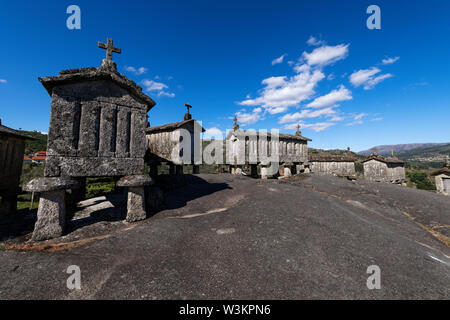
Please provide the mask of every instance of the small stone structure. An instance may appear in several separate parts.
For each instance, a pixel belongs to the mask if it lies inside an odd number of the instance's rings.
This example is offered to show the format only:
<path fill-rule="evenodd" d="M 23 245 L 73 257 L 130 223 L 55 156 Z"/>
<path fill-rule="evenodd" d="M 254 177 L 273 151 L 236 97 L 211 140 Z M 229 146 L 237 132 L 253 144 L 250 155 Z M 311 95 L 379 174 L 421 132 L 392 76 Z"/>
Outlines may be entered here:
<path fill-rule="evenodd" d="M 443 167 L 443 168 L 434 171 L 431 175 L 435 177 L 435 181 L 436 187 L 438 193 L 446 195 L 450 195 L 450 162 L 448 158 L 448 156 L 446 160 L 446 161 Z"/>
<path fill-rule="evenodd" d="M 284 176 L 287 177 L 296 173 L 309 172 L 309 164 L 307 143 L 310 139 L 302 136 L 300 130 L 300 125 L 297 126 L 297 131 L 295 135 L 283 134 L 278 134 L 278 141 L 272 138 L 272 134 L 268 132 L 260 132 L 248 131 L 239 129 L 237 122 L 237 118 L 235 116 L 233 128 L 227 135 L 226 140 L 227 162 L 230 166 L 230 173 L 235 174 L 242 174 L 242 165 L 250 165 L 252 176 L 257 176 L 257 164 L 261 165 L 261 178 L 265 179 L 271 176 L 268 172 L 267 168 L 270 164 L 265 161 L 262 156 L 270 157 L 274 155 L 278 154 L 278 163 L 284 165 Z"/>
<path fill-rule="evenodd" d="M 363 161 L 364 173 L 364 178 L 369 181 L 386 182 L 390 183 L 397 184 L 405 185 L 406 181 L 405 170 L 405 162 L 398 158 L 393 155 L 390 157 L 384 157 L 375 153 L 371 155 Z"/>
<path fill-rule="evenodd" d="M 145 131 L 148 121 L 147 113 L 156 103 L 142 92 L 141 87 L 117 71 L 116 65 L 112 59 L 112 52 L 121 53 L 120 49 L 113 47 L 113 41 L 109 38 L 107 44 L 99 43 L 99 47 L 107 50 L 107 57 L 102 62 L 100 68 L 86 68 L 61 71 L 58 76 L 38 78 L 52 99 L 47 151 L 44 178 L 31 182 L 24 187 L 24 191 L 33 191 L 42 193 L 38 211 L 38 218 L 33 235 L 33 240 L 42 240 L 60 236 L 64 228 L 65 202 L 65 189 L 83 188 L 86 177 L 124 177 L 119 181 L 118 186 L 128 187 L 128 208 L 127 221 L 134 221 L 145 218 L 143 211 L 145 207 L 144 187 L 152 183 L 151 178 L 144 175 Z"/>
<path fill-rule="evenodd" d="M 0 217 L 16 212 L 17 206 L 17 195 L 23 192 L 19 188 L 20 177 L 22 170 L 26 140 L 34 140 L 34 138 L 24 135 L 17 131 L 3 125 L 0 119 L 0 194 L 1 198 L 0 209 Z"/>
<path fill-rule="evenodd" d="M 311 172 L 312 172 L 318 175 L 329 175 L 345 177 L 350 178 L 356 178 L 355 163 L 356 159 L 354 157 L 347 155 L 310 155 L 310 160 Z"/>
<path fill-rule="evenodd" d="M 151 176 L 156 176 L 158 171 L 158 166 L 163 162 L 168 163 L 170 168 L 170 174 L 183 174 L 183 164 L 193 164 L 193 173 L 198 175 L 202 157 L 202 146 L 201 133 L 206 131 L 193 117 L 188 110 L 193 107 L 186 103 L 187 111 L 183 121 L 176 122 L 159 126 L 149 127 L 145 130 L 147 143 L 146 144 L 147 151 L 146 160 L 150 166 Z M 190 139 L 190 146 L 180 150 L 177 149 L 177 145 L 182 145 L 183 139 Z M 187 163 L 182 161 L 183 155 L 187 155 L 188 160 Z"/>

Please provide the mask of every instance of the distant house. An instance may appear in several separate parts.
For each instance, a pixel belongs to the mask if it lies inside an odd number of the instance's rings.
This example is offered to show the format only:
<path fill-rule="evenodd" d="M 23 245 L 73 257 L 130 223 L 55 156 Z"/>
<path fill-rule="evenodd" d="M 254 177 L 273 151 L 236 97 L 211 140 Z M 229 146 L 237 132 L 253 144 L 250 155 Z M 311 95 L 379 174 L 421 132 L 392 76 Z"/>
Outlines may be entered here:
<path fill-rule="evenodd" d="M 24 158 L 23 162 L 24 164 L 28 164 L 32 163 L 32 159 L 29 157 L 25 155 L 24 154 Z"/>
<path fill-rule="evenodd" d="M 448 159 L 447 160 L 444 165 L 444 167 L 433 172 L 431 175 L 435 177 L 435 180 L 437 192 L 446 195 L 450 195 L 450 163 Z"/>
<path fill-rule="evenodd" d="M 406 181 L 405 170 L 405 162 L 402 160 L 394 156 L 390 157 L 384 157 L 374 153 L 363 161 L 364 171 L 364 178 L 369 181 L 386 182 L 396 184 L 400 184 L 405 185 Z"/>
<path fill-rule="evenodd" d="M 347 155 L 310 155 L 309 163 L 310 161 L 311 172 L 320 175 L 329 175 L 345 177 L 356 177 L 355 164 L 356 159 L 354 157 Z"/>

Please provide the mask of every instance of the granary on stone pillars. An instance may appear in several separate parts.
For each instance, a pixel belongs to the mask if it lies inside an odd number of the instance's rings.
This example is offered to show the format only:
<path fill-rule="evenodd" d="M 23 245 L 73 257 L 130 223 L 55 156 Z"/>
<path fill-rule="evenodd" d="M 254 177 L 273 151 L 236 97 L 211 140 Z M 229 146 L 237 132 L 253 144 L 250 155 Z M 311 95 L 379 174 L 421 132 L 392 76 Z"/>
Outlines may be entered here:
<path fill-rule="evenodd" d="M 363 161 L 364 173 L 364 178 L 369 181 L 386 182 L 396 184 L 400 184 L 404 185 L 406 183 L 405 168 L 405 162 L 392 154 L 392 156 L 388 157 L 384 157 L 375 153 L 373 153 Z"/>
<path fill-rule="evenodd" d="M 351 179 L 356 178 L 356 174 L 355 167 L 356 158 L 350 155 L 322 155 L 310 155 L 309 160 L 310 164 L 311 172 L 318 175 L 330 175 L 351 178 Z"/>
<path fill-rule="evenodd" d="M 151 175 L 157 175 L 159 165 L 164 162 L 170 165 L 170 174 L 183 174 L 183 165 L 188 164 L 193 164 L 193 174 L 199 174 L 199 166 L 202 161 L 202 146 L 201 133 L 206 131 L 201 124 L 195 120 L 189 110 L 192 106 L 189 104 L 185 104 L 187 110 L 183 121 L 176 122 L 158 126 L 149 127 L 145 130 L 146 134 L 146 147 L 147 149 L 146 160 L 150 166 Z"/>
<path fill-rule="evenodd" d="M 444 164 L 443 168 L 434 171 L 431 175 L 435 177 L 435 181 L 437 192 L 446 195 L 450 195 L 450 161 L 448 157 L 448 155 Z"/>
<path fill-rule="evenodd" d="M 17 207 L 17 195 L 23 192 L 19 189 L 19 183 L 22 170 L 26 140 L 35 140 L 35 139 L 3 125 L 0 118 L 0 198 L 0 217 L 10 214 L 15 212 Z"/>
<path fill-rule="evenodd" d="M 118 186 L 128 188 L 127 222 L 145 219 L 145 200 L 143 196 L 144 186 L 152 183 L 150 177 L 144 175 L 145 131 L 148 122 L 147 113 L 156 103 L 142 92 L 141 87 L 117 71 L 117 67 L 112 58 L 112 52 L 121 53 L 120 49 L 114 47 L 112 39 L 108 39 L 107 44 L 99 43 L 99 47 L 106 49 L 106 57 L 99 68 L 95 67 L 60 71 L 60 75 L 38 78 L 51 97 L 51 110 L 44 178 L 36 179 L 25 186 L 23 190 L 41 192 L 37 221 L 33 235 L 33 240 L 41 240 L 60 236 L 64 230 L 66 206 L 65 190 L 82 187 L 86 177 L 123 177 L 118 182 Z"/>
<path fill-rule="evenodd" d="M 309 164 L 307 143 L 310 139 L 302 136 L 298 125 L 296 135 L 282 134 L 273 134 L 269 132 L 257 132 L 249 130 L 240 130 L 235 116 L 234 121 L 233 130 L 230 130 L 226 138 L 226 155 L 227 162 L 230 166 L 230 172 L 233 174 L 241 174 L 243 165 L 250 165 L 252 176 L 257 176 L 257 166 L 261 164 L 261 178 L 267 178 L 271 176 L 267 168 L 276 160 L 277 164 L 284 165 L 285 172 L 285 176 L 289 176 L 296 173 L 309 172 Z"/>

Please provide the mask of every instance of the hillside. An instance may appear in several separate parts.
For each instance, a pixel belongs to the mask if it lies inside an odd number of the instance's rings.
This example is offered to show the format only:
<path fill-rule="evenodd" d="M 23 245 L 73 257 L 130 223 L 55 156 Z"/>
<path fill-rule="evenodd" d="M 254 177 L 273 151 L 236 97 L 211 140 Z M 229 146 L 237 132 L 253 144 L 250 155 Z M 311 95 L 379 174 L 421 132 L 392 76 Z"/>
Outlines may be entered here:
<path fill-rule="evenodd" d="M 40 151 L 45 151 L 47 148 L 47 135 L 37 131 L 28 131 L 18 130 L 22 133 L 38 140 L 27 140 L 26 143 L 25 150 L 25 154 L 28 154 Z"/>
<path fill-rule="evenodd" d="M 421 148 L 436 147 L 438 147 L 450 144 L 450 142 L 447 143 L 416 143 L 406 144 L 388 145 L 384 145 L 376 146 L 370 149 L 358 152 L 359 155 L 367 156 L 373 153 L 374 149 L 376 149 L 376 152 L 381 155 L 390 155 L 393 149 L 395 153 Z"/>
<path fill-rule="evenodd" d="M 450 155 L 450 144 L 446 144 L 438 146 L 431 146 L 421 147 L 409 150 L 401 151 L 396 154 L 405 160 L 409 161 L 422 162 L 438 162 L 442 163 L 447 155 Z"/>

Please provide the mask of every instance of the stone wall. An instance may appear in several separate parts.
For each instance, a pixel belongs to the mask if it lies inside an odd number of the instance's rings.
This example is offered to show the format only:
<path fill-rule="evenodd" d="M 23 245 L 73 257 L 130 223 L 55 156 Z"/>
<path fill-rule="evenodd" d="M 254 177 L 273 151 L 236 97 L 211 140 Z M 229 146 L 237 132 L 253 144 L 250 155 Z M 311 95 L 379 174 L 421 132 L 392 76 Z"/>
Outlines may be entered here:
<path fill-rule="evenodd" d="M 259 134 L 257 137 L 253 136 L 248 136 L 237 134 L 231 134 L 227 139 L 226 143 L 227 163 L 232 164 L 239 164 L 260 163 L 262 160 L 261 155 L 271 156 L 275 154 L 279 154 L 279 163 L 308 163 L 308 153 L 307 142 L 296 139 L 291 139 L 283 137 L 280 137 L 278 141 L 272 141 L 270 137 L 260 139 Z M 241 140 L 245 138 L 245 142 Z"/>
<path fill-rule="evenodd" d="M 355 162 L 343 162 L 333 161 L 327 162 L 311 161 L 310 164 L 312 172 L 319 175 L 325 175 L 348 176 L 356 176 L 355 166 Z"/>
<path fill-rule="evenodd" d="M 45 175 L 49 177 L 64 176 L 118 176 L 139 174 L 144 170 L 145 139 L 145 130 L 147 122 L 147 106 L 136 99 L 125 89 L 111 82 L 103 80 L 92 81 L 62 85 L 53 88 L 52 95 L 51 111 Z"/>
<path fill-rule="evenodd" d="M 374 181 L 394 183 L 403 183 L 406 179 L 405 173 L 405 169 L 403 164 L 387 163 L 375 160 L 370 160 L 364 163 L 364 178 L 370 181 Z"/>

